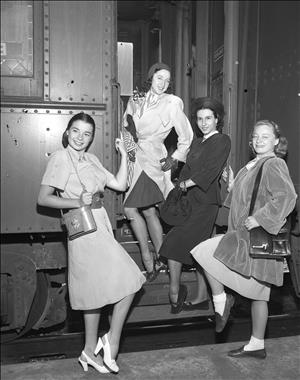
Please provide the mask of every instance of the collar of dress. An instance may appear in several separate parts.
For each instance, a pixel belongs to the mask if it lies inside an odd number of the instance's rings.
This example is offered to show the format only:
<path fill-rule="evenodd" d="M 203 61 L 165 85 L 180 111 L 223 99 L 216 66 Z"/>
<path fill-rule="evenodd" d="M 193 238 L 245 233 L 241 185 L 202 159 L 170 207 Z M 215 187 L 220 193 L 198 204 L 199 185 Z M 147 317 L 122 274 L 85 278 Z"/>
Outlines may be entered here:
<path fill-rule="evenodd" d="M 206 135 L 205 138 L 203 137 L 201 142 L 204 142 L 205 141 L 212 136 L 219 133 L 219 131 L 215 130 L 217 131 L 213 131 Z"/>

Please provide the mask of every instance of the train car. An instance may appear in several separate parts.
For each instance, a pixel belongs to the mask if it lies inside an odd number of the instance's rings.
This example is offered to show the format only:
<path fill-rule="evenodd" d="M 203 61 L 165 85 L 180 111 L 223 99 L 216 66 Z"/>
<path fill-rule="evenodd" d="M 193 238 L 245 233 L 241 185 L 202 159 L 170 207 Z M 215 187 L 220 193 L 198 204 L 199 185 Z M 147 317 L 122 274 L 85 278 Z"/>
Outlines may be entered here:
<path fill-rule="evenodd" d="M 170 65 L 174 74 L 174 92 L 184 100 L 185 112 L 189 117 L 193 100 L 200 96 L 211 95 L 223 100 L 226 110 L 225 132 L 232 138 L 231 165 L 235 171 L 248 160 L 248 134 L 254 121 L 259 118 L 275 119 L 284 129 L 290 144 L 288 163 L 295 186 L 299 194 L 299 119 L 297 77 L 298 42 L 297 23 L 298 3 L 291 1 L 268 2 L 202 1 L 1 1 L 1 333 L 3 341 L 20 337 L 32 329 L 37 331 L 66 323 L 68 304 L 66 281 L 67 254 L 65 233 L 62 229 L 58 212 L 37 206 L 37 197 L 42 176 L 50 154 L 61 147 L 61 136 L 71 115 L 81 111 L 90 113 L 96 121 L 97 133 L 91 150 L 110 171 L 116 172 L 119 163 L 113 142 L 119 134 L 122 111 L 133 89 L 141 86 L 149 66 L 156 61 L 163 61 Z M 136 299 L 128 321 L 136 322 L 170 319 L 166 273 L 162 273 L 153 284 L 147 284 Z M 117 238 L 143 270 L 138 247 L 122 212 L 122 196 L 106 190 L 105 203 Z M 294 267 L 299 268 L 299 223 L 296 215 L 293 236 Z M 183 279 L 192 294 L 195 289 L 196 279 L 193 271 L 183 272 Z M 171 147 L 176 137 L 174 133 L 166 142 Z M 211 307 L 202 315 L 211 315 Z M 297 270 L 293 282 L 299 281 Z M 184 317 L 189 318 L 195 314 L 186 313 Z M 289 28 L 277 28 L 284 24 Z"/>

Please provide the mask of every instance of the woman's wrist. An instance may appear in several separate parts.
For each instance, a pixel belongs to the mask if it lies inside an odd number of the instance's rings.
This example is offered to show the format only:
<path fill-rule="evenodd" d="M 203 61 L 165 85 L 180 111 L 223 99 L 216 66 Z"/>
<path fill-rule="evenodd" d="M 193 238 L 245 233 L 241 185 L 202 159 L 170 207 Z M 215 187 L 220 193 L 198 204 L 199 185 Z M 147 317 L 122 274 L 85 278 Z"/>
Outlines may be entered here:
<path fill-rule="evenodd" d="M 183 182 L 180 182 L 179 186 L 181 190 L 185 192 L 186 191 L 187 191 L 186 181 L 181 181 Z"/>

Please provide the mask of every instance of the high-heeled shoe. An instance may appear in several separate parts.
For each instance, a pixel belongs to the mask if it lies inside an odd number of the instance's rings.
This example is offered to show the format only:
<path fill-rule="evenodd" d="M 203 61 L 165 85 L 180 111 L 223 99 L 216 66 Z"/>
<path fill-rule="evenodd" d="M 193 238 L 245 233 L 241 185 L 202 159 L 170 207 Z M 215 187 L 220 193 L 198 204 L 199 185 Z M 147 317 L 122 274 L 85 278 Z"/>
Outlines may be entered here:
<path fill-rule="evenodd" d="M 111 372 L 104 366 L 102 366 L 97 363 L 90 358 L 83 350 L 81 354 L 81 355 L 78 359 L 79 362 L 82 366 L 84 371 L 87 372 L 88 370 L 88 365 L 92 366 L 95 369 L 99 372 L 105 374 Z M 81 356 L 83 356 L 85 360 L 83 360 L 82 361 Z"/>
<path fill-rule="evenodd" d="M 147 272 L 146 277 L 148 282 L 153 282 L 157 277 L 161 271 L 166 270 L 167 270 L 167 265 L 162 262 L 161 262 L 159 258 L 153 258 L 153 269 L 151 272 Z M 154 253 L 153 255 L 155 255 Z"/>
<path fill-rule="evenodd" d="M 103 360 L 104 364 L 108 367 L 111 372 L 117 373 L 119 372 L 119 368 L 115 360 L 111 358 L 111 352 L 110 345 L 109 343 L 107 334 L 106 334 L 102 337 L 103 338 L 99 337 L 97 345 L 95 349 L 94 354 L 97 355 L 101 349 L 102 347 L 104 353 Z"/>

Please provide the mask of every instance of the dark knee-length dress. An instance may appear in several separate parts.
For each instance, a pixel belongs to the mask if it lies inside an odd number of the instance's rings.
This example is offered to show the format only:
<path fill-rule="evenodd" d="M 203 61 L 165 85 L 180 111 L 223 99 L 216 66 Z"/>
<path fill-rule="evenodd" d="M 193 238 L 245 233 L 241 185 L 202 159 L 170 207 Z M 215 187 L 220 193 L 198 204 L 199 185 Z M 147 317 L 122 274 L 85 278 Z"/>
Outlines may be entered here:
<path fill-rule="evenodd" d="M 185 164 L 181 172 L 179 182 L 186 180 L 191 179 L 197 184 L 189 189 L 187 196 L 192 208 L 192 214 L 186 223 L 182 226 L 173 227 L 166 236 L 159 252 L 162 257 L 180 262 L 187 265 L 194 265 L 194 261 L 190 251 L 198 244 L 211 236 L 219 208 L 221 204 L 219 180 L 229 154 L 231 144 L 230 139 L 227 135 L 216 133 L 205 140 L 201 138 L 195 139 L 193 142 Z"/>

